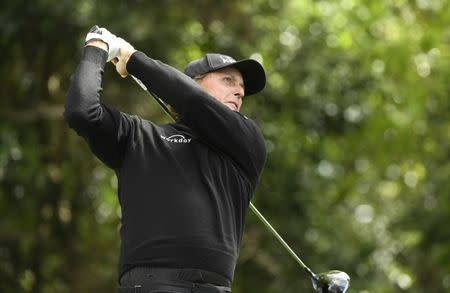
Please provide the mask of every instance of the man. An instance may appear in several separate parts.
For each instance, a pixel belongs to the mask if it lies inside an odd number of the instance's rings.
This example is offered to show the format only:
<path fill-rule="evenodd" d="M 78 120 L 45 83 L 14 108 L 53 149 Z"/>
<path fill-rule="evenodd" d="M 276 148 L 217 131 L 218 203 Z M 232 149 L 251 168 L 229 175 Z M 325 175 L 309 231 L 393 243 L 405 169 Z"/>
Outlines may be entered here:
<path fill-rule="evenodd" d="M 115 171 L 118 178 L 118 190 L 122 213 L 120 234 L 121 246 L 119 265 L 119 292 L 209 292 L 230 292 L 239 251 L 246 212 L 266 160 L 266 150 L 262 134 L 254 122 L 239 113 L 244 97 L 261 91 L 265 85 L 265 74 L 261 64 L 251 59 L 236 61 L 231 57 L 219 54 L 210 54 L 189 64 L 183 73 L 168 65 L 150 58 L 122 39 L 101 28 L 88 33 L 82 58 L 72 78 L 65 105 L 65 118 L 69 126 L 87 141 L 92 151 L 98 158 Z M 106 62 L 111 60 L 122 77 L 131 74 L 142 81 L 147 88 L 173 107 L 179 116 L 175 123 L 157 125 L 140 117 L 121 112 L 100 102 L 102 76 Z"/>

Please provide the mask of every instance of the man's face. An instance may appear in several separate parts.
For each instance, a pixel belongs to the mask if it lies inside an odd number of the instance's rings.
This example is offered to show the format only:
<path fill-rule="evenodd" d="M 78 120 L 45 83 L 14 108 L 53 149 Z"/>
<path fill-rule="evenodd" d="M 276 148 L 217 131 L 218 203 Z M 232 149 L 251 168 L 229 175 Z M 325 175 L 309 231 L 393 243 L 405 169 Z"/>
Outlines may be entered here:
<path fill-rule="evenodd" d="M 239 70 L 235 68 L 229 67 L 217 71 L 211 72 L 207 74 L 202 78 L 197 81 L 202 88 L 209 94 L 216 99 L 234 111 L 239 112 L 242 105 L 242 100 L 244 96 L 244 85 L 242 76 Z"/>

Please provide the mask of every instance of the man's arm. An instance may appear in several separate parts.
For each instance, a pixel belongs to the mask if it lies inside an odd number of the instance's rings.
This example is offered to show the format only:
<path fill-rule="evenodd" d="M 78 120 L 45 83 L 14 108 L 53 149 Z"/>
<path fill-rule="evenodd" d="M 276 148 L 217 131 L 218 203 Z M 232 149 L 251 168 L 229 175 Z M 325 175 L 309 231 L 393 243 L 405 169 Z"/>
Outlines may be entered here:
<path fill-rule="evenodd" d="M 145 84 L 147 88 L 168 103 L 173 106 L 183 121 L 199 134 L 202 139 L 215 148 L 231 157 L 246 174 L 255 185 L 262 170 L 266 157 L 266 151 L 263 137 L 259 129 L 254 122 L 242 115 L 233 111 L 209 95 L 197 83 L 187 76 L 174 68 L 162 62 L 147 57 L 144 53 L 138 51 L 131 54 L 126 65 L 126 71 L 140 79 Z"/>
<path fill-rule="evenodd" d="M 101 104 L 100 99 L 102 76 L 108 55 L 107 50 L 107 46 L 104 42 L 97 40 L 92 40 L 85 48 L 80 62 L 75 72 L 72 77 L 69 89 L 66 96 L 64 117 L 70 127 L 72 128 L 87 141 L 91 149 L 97 156 L 100 159 L 111 168 L 118 168 L 120 164 L 120 158 L 124 145 L 124 139 L 128 133 L 131 122 L 127 118 L 127 116 L 113 109 Z"/>

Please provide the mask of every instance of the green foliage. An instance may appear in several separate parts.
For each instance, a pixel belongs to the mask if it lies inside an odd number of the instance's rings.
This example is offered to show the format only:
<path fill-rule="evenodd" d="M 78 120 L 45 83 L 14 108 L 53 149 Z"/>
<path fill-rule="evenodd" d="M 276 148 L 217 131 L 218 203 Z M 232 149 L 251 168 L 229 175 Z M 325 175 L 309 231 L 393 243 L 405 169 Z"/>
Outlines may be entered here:
<path fill-rule="evenodd" d="M 353 278 L 349 292 L 444 292 L 450 289 L 450 233 L 446 225 L 450 220 L 450 127 L 448 94 L 450 90 L 450 8 L 447 0 L 324 1 L 273 0 L 267 1 L 65 1 L 40 0 L 36 1 L 5 1 L 0 6 L 1 33 L 0 37 L 2 97 L 0 101 L 0 292 L 113 292 L 116 287 L 116 268 L 119 240 L 118 231 L 119 219 L 115 177 L 89 151 L 87 146 L 62 120 L 64 95 L 81 53 L 85 34 L 94 23 L 104 26 L 126 39 L 150 56 L 182 69 L 187 62 L 209 51 L 223 52 L 238 58 L 251 57 L 262 62 L 267 72 L 268 86 L 258 97 L 246 97 L 243 112 L 257 120 L 264 133 L 269 151 L 269 158 L 253 202 L 315 272 L 337 269 L 346 271 Z M 311 285 L 299 267 L 254 215 L 249 214 L 233 288 L 234 292 L 312 292 Z M 103 100 L 121 110 L 162 122 L 166 118 L 156 104 L 129 79 L 122 80 L 108 63 L 104 78 Z"/>

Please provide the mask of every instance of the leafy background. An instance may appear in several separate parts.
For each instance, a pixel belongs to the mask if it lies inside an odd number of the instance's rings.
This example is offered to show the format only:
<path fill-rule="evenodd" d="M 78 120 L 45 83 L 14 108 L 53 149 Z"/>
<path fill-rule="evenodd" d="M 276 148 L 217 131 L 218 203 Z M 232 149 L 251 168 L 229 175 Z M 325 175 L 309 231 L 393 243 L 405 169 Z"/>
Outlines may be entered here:
<path fill-rule="evenodd" d="M 182 69 L 187 62 L 207 52 L 220 52 L 240 58 L 254 58 L 264 65 L 268 78 L 267 88 L 255 97 L 246 99 L 243 112 L 257 121 L 263 130 L 269 151 L 269 158 L 253 202 L 315 273 L 340 268 L 352 276 L 350 292 L 447 292 L 450 287 L 450 180 L 450 61 L 450 6 L 447 0 L 367 0 L 317 1 L 309 0 L 199 1 L 119 1 L 17 0 L 0 3 L 0 89 L 0 292 L 116 292 L 119 211 L 116 178 L 89 151 L 86 145 L 62 120 L 64 96 L 82 51 L 85 33 L 95 24 L 106 27 L 152 57 Z M 249 213 L 233 288 L 234 292 L 312 292 L 310 283 L 300 268 L 253 214 Z M 152 99 L 129 79 L 121 79 L 109 63 L 104 78 L 103 101 L 123 111 L 138 114 L 157 122 L 165 122 L 167 118 Z"/>

